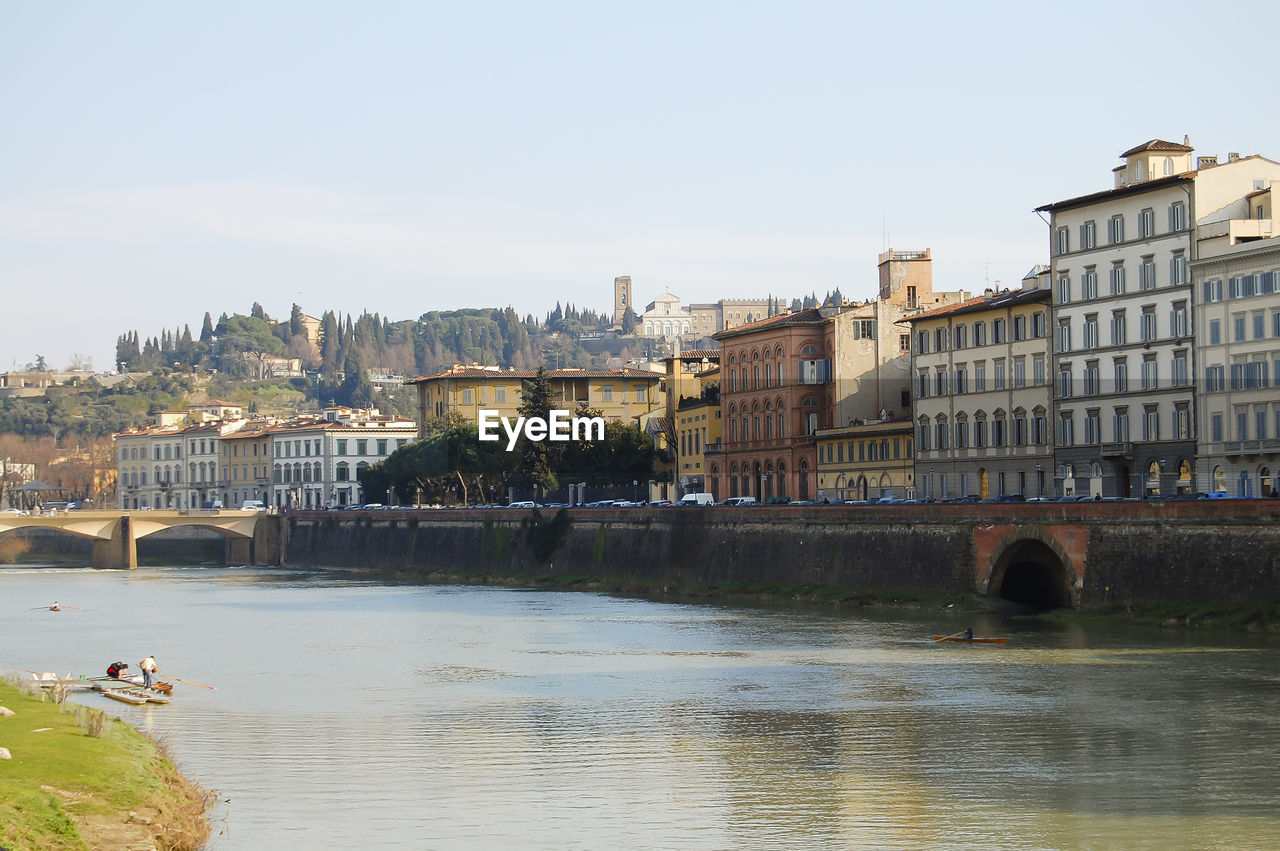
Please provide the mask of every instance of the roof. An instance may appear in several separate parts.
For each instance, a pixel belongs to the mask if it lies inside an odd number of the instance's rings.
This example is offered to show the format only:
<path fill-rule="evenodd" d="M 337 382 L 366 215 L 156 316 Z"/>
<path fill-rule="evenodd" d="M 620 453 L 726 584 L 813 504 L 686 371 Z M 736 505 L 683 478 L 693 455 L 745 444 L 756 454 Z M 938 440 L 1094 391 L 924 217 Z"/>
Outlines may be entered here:
<path fill-rule="evenodd" d="M 720 340 L 725 338 L 758 331 L 776 327 L 784 327 L 790 325 L 809 324 L 822 322 L 825 318 L 819 308 L 807 308 L 796 312 L 784 314 L 733 327 L 713 334 L 712 339 Z"/>
<path fill-rule="evenodd" d="M 580 369 L 570 368 L 545 370 L 546 377 L 551 380 L 567 380 L 583 378 L 609 378 L 661 380 L 663 375 L 656 372 L 625 367 L 608 369 Z M 404 384 L 409 385 L 450 378 L 505 379 L 534 379 L 538 370 L 516 370 L 496 371 L 491 369 L 462 367 L 450 369 L 431 375 L 407 380 Z"/>
<path fill-rule="evenodd" d="M 1155 151 L 1188 153 L 1194 150 L 1190 145 L 1175 143 L 1157 139 L 1153 139 L 1120 154 L 1120 157 L 1128 157 L 1132 155 L 1146 151 Z"/>
<path fill-rule="evenodd" d="M 974 313 L 990 310 L 1001 310 L 1029 303 L 1050 301 L 1052 296 L 1051 290 L 1046 289 L 1023 289 L 1000 292 L 989 298 L 985 295 L 972 298 L 957 304 L 910 316 L 906 319 L 913 323 L 918 321 L 935 319 L 947 316 Z"/>
<path fill-rule="evenodd" d="M 1104 200 L 1138 194 L 1156 189 L 1161 189 L 1191 180 L 1197 172 L 1190 171 L 1176 175 L 1148 180 L 1051 203 L 1035 208 L 1036 212 L 1051 212 L 1096 203 Z"/>
<path fill-rule="evenodd" d="M 693 360 L 697 361 L 706 360 L 718 361 L 720 357 L 721 353 L 719 349 L 690 349 L 692 350 L 683 351 L 676 355 L 667 356 L 663 358 L 664 361 L 671 360 Z"/>

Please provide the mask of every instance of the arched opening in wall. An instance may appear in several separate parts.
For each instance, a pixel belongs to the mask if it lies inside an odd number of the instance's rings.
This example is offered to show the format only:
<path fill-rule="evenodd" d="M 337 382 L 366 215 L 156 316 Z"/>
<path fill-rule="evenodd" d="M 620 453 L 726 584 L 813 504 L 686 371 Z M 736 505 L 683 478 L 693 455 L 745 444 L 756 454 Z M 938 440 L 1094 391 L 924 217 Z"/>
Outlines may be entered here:
<path fill-rule="evenodd" d="M 225 536 L 211 529 L 189 526 L 180 526 L 155 532 L 137 539 L 136 544 L 137 557 L 139 565 L 174 565 L 225 564 L 226 553 Z"/>
<path fill-rule="evenodd" d="M 1060 557 L 1047 545 L 1041 541 L 1028 539 L 1016 542 L 1006 549 L 994 567 L 990 589 L 991 594 L 1028 607 L 1035 611 L 1046 611 L 1059 608 L 1069 608 L 1073 606 L 1068 569 Z"/>
<path fill-rule="evenodd" d="M 54 528 L 26 527 L 0 532 L 0 564 L 22 564 L 85 565 L 90 563 L 92 558 L 92 542 L 89 538 Z"/>
<path fill-rule="evenodd" d="M 1122 464 L 1118 467 L 1117 474 L 1117 487 L 1118 495 L 1122 498 L 1130 498 L 1132 494 L 1130 468 L 1126 465 Z"/>

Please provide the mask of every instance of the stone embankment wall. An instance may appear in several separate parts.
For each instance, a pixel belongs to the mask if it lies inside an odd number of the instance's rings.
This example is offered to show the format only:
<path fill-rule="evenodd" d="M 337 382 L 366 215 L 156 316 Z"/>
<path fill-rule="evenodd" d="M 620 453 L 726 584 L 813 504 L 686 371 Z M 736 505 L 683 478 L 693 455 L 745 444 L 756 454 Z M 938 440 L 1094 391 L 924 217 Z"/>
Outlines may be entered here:
<path fill-rule="evenodd" d="M 1215 600 L 1238 602 L 1280 599 L 1280 501 L 1256 501 L 770 508 L 583 509 L 568 511 L 483 510 L 343 512 L 296 512 L 280 516 L 284 563 L 291 566 L 326 566 L 420 574 L 439 572 L 469 575 L 588 576 L 683 586 L 728 582 L 808 585 L 860 590 L 895 589 L 969 593 L 975 591 L 1013 540 L 1053 540 L 1084 608 L 1128 600 Z"/>

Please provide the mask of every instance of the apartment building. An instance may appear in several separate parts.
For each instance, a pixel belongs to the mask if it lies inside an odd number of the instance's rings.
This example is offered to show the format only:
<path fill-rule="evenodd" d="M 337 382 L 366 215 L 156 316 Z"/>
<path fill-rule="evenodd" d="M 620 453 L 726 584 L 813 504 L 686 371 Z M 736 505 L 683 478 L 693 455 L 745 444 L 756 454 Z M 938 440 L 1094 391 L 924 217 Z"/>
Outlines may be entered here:
<path fill-rule="evenodd" d="M 328 408 L 318 417 L 277 424 L 268 431 L 271 462 L 271 479 L 268 503 L 277 507 L 314 509 L 363 503 L 359 475 L 364 469 L 381 461 L 416 438 L 417 428 L 415 421 L 406 418 L 379 415 L 376 411 L 362 411 L 343 408 Z M 401 494 L 396 497 L 411 499 L 413 494 Z"/>
<path fill-rule="evenodd" d="M 1197 247 L 1193 240 L 1196 227 L 1217 221 L 1280 174 L 1280 165 L 1259 156 L 1200 157 L 1193 168 L 1191 146 L 1154 139 L 1122 153 L 1123 164 L 1113 170 L 1113 188 L 1048 204 L 1036 210 L 1049 216 L 1053 302 L 1053 420 L 1057 430 L 1054 462 L 1061 491 L 1123 497 L 1170 494 L 1205 488 L 1195 480 L 1194 301 L 1189 270 Z"/>
<path fill-rule="evenodd" d="M 874 500 L 882 498 L 912 498 L 916 497 L 912 422 L 904 418 L 897 420 L 858 422 L 851 425 L 819 430 L 816 434 L 818 488 L 816 498 L 833 502 Z"/>
<path fill-rule="evenodd" d="M 948 499 L 969 496 L 989 498 L 1012 493 L 1029 497 L 1054 496 L 1052 479 L 1053 451 L 1049 429 L 1051 407 L 1049 325 L 1051 293 L 1047 287 L 1048 267 L 1037 267 L 1026 277 L 1020 290 L 988 291 L 981 296 L 912 317 L 915 445 L 914 472 L 917 495 L 923 498 Z"/>
<path fill-rule="evenodd" d="M 418 437 L 425 437 L 428 422 L 452 412 L 460 415 L 468 422 L 478 422 L 480 409 L 496 410 L 499 416 L 517 417 L 525 383 L 536 376 L 536 371 L 507 369 L 495 366 L 455 365 L 450 369 L 428 376 L 419 377 L 406 382 L 418 390 Z M 551 369 L 545 371 L 558 405 L 567 410 L 575 410 L 581 403 L 600 411 L 607 421 L 619 421 L 644 427 L 649 417 L 663 407 L 659 386 L 663 378 L 663 373 L 625 367 L 609 369 Z"/>
<path fill-rule="evenodd" d="M 1249 197 L 1241 218 L 1227 219 L 1197 227 L 1198 257 L 1192 262 L 1191 275 L 1198 297 L 1195 309 L 1195 358 L 1201 378 L 1197 400 L 1197 450 L 1195 476 L 1200 488 L 1242 497 L 1270 497 L 1280 493 L 1280 337 L 1280 236 L 1274 235 L 1269 188 Z"/>

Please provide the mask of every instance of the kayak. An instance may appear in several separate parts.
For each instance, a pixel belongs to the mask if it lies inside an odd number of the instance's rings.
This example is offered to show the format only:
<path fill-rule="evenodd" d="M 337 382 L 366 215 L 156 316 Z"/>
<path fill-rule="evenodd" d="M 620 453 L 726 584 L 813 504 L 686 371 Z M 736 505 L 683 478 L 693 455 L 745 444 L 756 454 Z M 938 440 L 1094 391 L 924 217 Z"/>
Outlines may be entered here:
<path fill-rule="evenodd" d="M 952 642 L 969 643 L 1002 644 L 1007 642 L 1008 638 L 986 638 L 978 637 L 968 638 L 961 636 L 940 636 L 934 635 L 931 639 L 936 642 L 948 641 Z"/>

